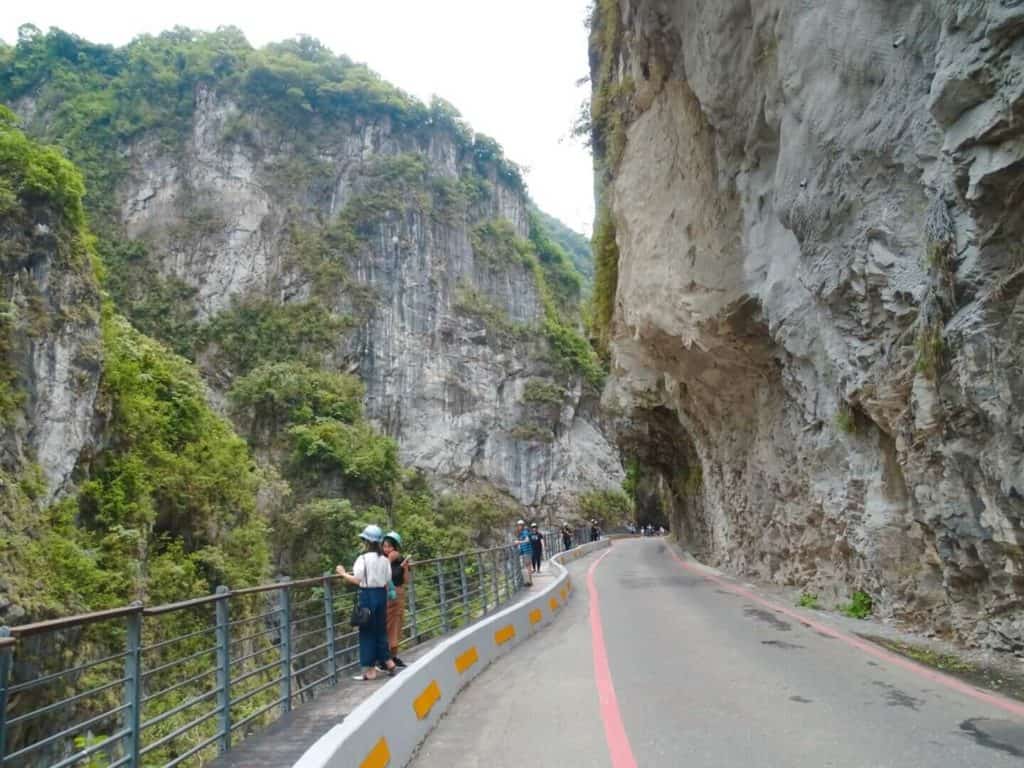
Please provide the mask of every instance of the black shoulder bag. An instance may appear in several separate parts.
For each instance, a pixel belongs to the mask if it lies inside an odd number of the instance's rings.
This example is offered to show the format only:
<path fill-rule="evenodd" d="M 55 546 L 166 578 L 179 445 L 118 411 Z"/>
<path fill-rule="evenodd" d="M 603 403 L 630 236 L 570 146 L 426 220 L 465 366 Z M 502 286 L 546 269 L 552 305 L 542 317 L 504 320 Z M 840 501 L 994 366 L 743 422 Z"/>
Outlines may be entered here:
<path fill-rule="evenodd" d="M 350 616 L 350 625 L 359 628 L 365 627 L 369 625 L 371 617 L 371 613 L 370 609 L 359 605 L 357 597 Z M 360 558 L 365 557 L 361 554 Z M 364 567 L 365 569 L 365 560 Z"/>

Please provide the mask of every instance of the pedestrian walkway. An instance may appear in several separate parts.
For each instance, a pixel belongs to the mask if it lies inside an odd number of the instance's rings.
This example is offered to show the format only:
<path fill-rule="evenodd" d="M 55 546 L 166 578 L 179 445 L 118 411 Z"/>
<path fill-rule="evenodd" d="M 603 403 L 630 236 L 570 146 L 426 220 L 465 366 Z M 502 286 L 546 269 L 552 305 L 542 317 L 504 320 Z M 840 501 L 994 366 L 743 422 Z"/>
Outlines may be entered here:
<path fill-rule="evenodd" d="M 281 717 L 266 729 L 252 735 L 210 764 L 210 768 L 287 768 L 300 758 L 313 743 L 334 726 L 340 723 L 361 703 L 382 686 L 387 685 L 388 676 L 382 675 L 375 682 L 357 682 L 344 675 L 336 686 L 325 689 L 312 701 L 301 704 Z M 522 589 L 509 604 L 502 605 L 502 609 L 520 602 L 553 581 L 554 575 L 553 565 L 545 563 L 541 574 L 534 575 L 533 587 Z M 443 636 L 402 652 L 403 659 L 410 665 L 441 641 Z"/>

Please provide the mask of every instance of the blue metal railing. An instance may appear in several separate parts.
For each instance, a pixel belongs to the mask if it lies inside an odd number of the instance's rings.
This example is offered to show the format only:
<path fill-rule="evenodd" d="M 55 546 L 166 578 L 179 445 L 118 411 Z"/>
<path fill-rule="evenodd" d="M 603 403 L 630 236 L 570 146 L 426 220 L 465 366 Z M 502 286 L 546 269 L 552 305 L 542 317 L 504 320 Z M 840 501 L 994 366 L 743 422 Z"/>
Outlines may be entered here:
<path fill-rule="evenodd" d="M 343 588 L 337 575 L 328 574 L 312 579 L 289 580 L 238 590 L 220 587 L 212 595 L 149 608 L 140 604 L 32 624 L 0 628 L 0 767 L 9 768 L 36 766 L 102 768 L 197 765 L 209 762 L 299 703 L 311 699 L 358 663 L 357 632 L 347 624 L 356 590 Z M 462 627 L 510 601 L 524 584 L 517 544 L 412 563 L 406 589 L 406 615 L 400 646 L 411 647 Z M 559 534 L 546 535 L 545 559 L 563 549 Z"/>

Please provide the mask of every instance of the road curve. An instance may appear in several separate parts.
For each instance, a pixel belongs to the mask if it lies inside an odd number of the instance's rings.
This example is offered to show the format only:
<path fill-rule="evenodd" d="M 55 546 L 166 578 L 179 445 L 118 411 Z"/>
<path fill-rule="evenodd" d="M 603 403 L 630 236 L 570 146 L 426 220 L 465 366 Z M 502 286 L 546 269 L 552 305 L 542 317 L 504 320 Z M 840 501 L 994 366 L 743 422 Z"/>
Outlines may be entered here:
<path fill-rule="evenodd" d="M 895 657 L 786 606 L 777 605 L 731 581 L 705 575 L 699 568 L 681 563 L 663 541 L 621 540 L 599 560 L 593 556 L 570 566 L 576 589 L 564 616 L 484 672 L 455 703 L 411 764 L 417 768 L 655 768 L 1010 768 L 1024 767 L 1024 705 L 999 699 Z"/>

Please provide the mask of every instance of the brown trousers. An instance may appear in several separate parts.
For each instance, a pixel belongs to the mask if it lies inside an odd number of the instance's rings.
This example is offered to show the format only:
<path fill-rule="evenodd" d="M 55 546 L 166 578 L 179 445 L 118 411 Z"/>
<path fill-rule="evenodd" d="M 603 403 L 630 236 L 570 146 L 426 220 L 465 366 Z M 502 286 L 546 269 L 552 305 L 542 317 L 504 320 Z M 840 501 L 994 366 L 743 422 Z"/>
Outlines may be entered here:
<path fill-rule="evenodd" d="M 403 627 L 405 608 L 405 585 L 396 587 L 397 599 L 387 602 L 387 633 L 390 649 L 393 656 L 397 655 Z"/>

